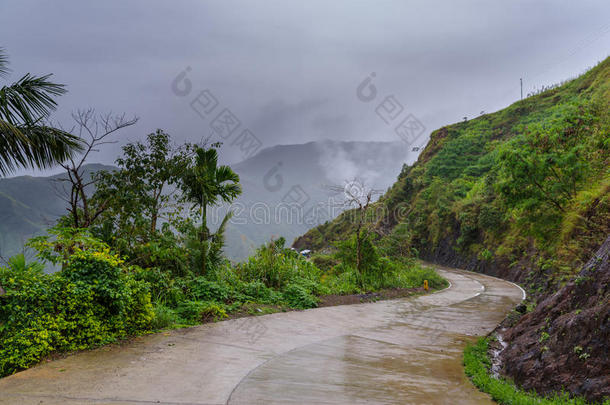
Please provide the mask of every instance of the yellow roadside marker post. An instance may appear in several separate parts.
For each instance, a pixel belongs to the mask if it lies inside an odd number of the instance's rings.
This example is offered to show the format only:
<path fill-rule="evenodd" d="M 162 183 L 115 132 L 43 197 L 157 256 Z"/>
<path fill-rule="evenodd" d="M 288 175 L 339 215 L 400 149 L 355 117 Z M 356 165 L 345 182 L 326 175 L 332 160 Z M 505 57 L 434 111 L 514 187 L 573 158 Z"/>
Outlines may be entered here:
<path fill-rule="evenodd" d="M 428 281 L 429 280 L 424 280 L 424 290 L 427 291 L 429 290 Z"/>

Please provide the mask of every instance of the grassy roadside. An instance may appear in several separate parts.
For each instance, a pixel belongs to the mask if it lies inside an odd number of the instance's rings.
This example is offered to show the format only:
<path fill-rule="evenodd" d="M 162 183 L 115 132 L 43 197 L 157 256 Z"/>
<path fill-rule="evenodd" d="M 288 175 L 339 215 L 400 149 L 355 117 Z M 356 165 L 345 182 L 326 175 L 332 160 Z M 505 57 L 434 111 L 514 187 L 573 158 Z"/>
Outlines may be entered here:
<path fill-rule="evenodd" d="M 215 301 L 188 301 L 180 313 L 163 305 L 153 305 L 154 319 L 150 329 L 137 331 L 103 343 L 71 348 L 67 350 L 50 350 L 43 354 L 39 354 L 38 358 L 12 370 L 8 373 L 0 373 L 0 378 L 28 368 L 38 363 L 47 362 L 80 353 L 107 347 L 127 345 L 139 336 L 168 332 L 172 330 L 194 327 L 209 323 L 241 318 L 254 317 L 276 313 L 306 310 L 311 308 L 365 303 L 417 296 L 441 290 L 447 287 L 448 282 L 432 269 L 416 265 L 412 267 L 403 267 L 397 272 L 396 277 L 389 286 L 363 290 L 347 282 L 342 285 L 335 285 L 332 278 L 327 278 L 320 284 L 325 287 L 318 289 L 324 293 L 312 294 L 310 299 L 288 300 L 278 289 L 276 299 L 265 301 L 262 296 L 245 296 L 246 300 L 229 302 Z M 214 285 L 209 286 L 231 289 L 224 297 L 230 300 L 235 299 L 232 286 L 224 284 Z M 429 291 L 425 291 L 422 285 L 424 279 L 429 280 Z M 28 347 L 37 348 L 36 344 L 28 343 Z M 0 358 L 0 365 L 8 359 Z M 327 282 L 333 283 L 333 288 L 328 287 Z M 0 319 L 0 333 L 3 325 Z"/>
<path fill-rule="evenodd" d="M 215 313 L 198 319 L 189 321 L 170 315 L 170 319 L 165 320 L 165 325 L 154 329 L 148 333 L 157 333 L 174 329 L 178 329 L 198 326 L 203 324 L 247 317 L 259 316 L 282 312 L 301 311 L 314 308 L 367 303 L 411 297 L 432 293 L 445 289 L 449 286 L 448 281 L 441 277 L 433 268 L 426 268 L 426 273 L 430 275 L 434 274 L 435 283 L 431 283 L 428 292 L 422 287 L 392 287 L 372 290 L 372 291 L 347 294 L 328 293 L 315 296 L 316 304 L 311 307 L 292 306 L 288 303 L 284 302 L 272 304 L 250 301 L 227 307 L 221 314 Z M 164 317 L 161 313 L 156 317 Z M 162 326 L 164 320 L 159 320 Z"/>
<path fill-rule="evenodd" d="M 542 397 L 533 392 L 527 392 L 519 389 L 511 382 L 504 379 L 493 377 L 490 371 L 491 362 L 488 356 L 488 351 L 490 338 L 479 338 L 476 343 L 468 345 L 465 350 L 463 361 L 466 375 L 470 378 L 474 385 L 482 391 L 491 395 L 492 399 L 500 404 L 507 405 L 585 405 L 589 404 L 584 398 L 572 398 L 566 393 L 556 395 L 552 397 Z M 610 399 L 603 401 L 603 405 L 610 405 Z"/>
<path fill-rule="evenodd" d="M 154 330 L 168 329 L 247 316 L 306 309 L 324 306 L 352 304 L 404 297 L 423 292 L 424 279 L 432 292 L 446 287 L 449 283 L 433 269 L 424 267 L 414 262 L 403 263 L 382 259 L 379 264 L 379 274 L 368 275 L 364 287 L 359 281 L 357 272 L 340 264 L 321 270 L 313 263 L 285 249 L 267 258 L 262 248 L 248 263 L 226 268 L 203 277 L 197 277 L 187 281 L 170 293 L 172 286 L 157 285 L 153 282 L 153 296 L 160 296 L 153 304 L 155 315 L 153 325 Z M 174 295 L 180 295 L 181 299 L 168 300 Z"/>
<path fill-rule="evenodd" d="M 144 268 L 128 264 L 103 242 L 79 231 L 70 231 L 53 241 L 38 239 L 40 258 L 62 259 L 63 270 L 53 273 L 45 273 L 43 263 L 26 261 L 23 255 L 11 259 L 7 267 L 0 266 L 0 283 L 6 291 L 0 298 L 0 376 L 13 374 L 58 353 L 68 353 L 100 347 L 154 331 L 190 326 L 233 318 L 321 306 L 349 304 L 410 295 L 422 289 L 425 280 L 432 290 L 446 286 L 446 281 L 433 270 L 421 267 L 409 259 L 380 257 L 372 247 L 366 265 L 360 271 L 337 259 L 337 263 L 321 269 L 298 253 L 284 247 L 284 241 L 275 241 L 263 246 L 245 262 L 234 264 L 225 261 L 209 268 L 204 275 L 191 272 L 177 274 L 163 267 Z M 56 246 L 76 246 L 81 246 L 70 255 L 59 256 Z"/>

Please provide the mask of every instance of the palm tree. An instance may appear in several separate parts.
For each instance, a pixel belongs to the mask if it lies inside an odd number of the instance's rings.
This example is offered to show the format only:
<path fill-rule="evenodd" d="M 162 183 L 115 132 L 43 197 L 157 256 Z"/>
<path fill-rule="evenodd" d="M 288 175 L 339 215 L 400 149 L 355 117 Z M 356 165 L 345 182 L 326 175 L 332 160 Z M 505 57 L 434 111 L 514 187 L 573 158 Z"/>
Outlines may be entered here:
<path fill-rule="evenodd" d="M 81 148 L 79 138 L 61 130 L 45 125 L 44 121 L 55 108 L 56 104 L 54 97 L 62 95 L 66 92 L 64 85 L 54 83 L 49 81 L 50 75 L 37 77 L 28 73 L 16 82 L 10 85 L 0 87 L 0 175 L 5 175 L 19 168 L 46 168 L 65 160 Z M 8 59 L 4 50 L 0 47 L 0 77 L 5 77 L 9 74 Z"/>
<path fill-rule="evenodd" d="M 199 238 L 201 253 L 201 266 L 202 274 L 206 274 L 206 265 L 209 246 L 209 239 L 215 235 L 210 235 L 207 225 L 207 208 L 223 202 L 230 202 L 241 193 L 241 187 L 239 183 L 239 176 L 227 165 L 218 166 L 218 154 L 215 148 L 205 149 L 199 147 L 195 151 L 193 164 L 187 169 L 183 177 L 182 186 L 185 200 L 192 203 L 194 208 L 198 208 L 202 221 L 199 233 Z M 228 215 L 220 226 L 223 231 Z"/>

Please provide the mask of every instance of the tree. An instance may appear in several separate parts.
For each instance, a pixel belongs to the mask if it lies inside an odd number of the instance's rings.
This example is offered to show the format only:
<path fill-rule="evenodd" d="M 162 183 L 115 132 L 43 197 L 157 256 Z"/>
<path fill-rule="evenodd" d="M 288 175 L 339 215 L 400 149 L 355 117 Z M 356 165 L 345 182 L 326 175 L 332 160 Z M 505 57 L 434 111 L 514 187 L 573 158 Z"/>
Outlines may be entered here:
<path fill-rule="evenodd" d="M 218 166 L 218 154 L 216 148 L 220 144 L 216 143 L 209 149 L 197 148 L 192 162 L 186 170 L 182 180 L 183 196 L 184 200 L 193 204 L 193 209 L 196 208 L 201 219 L 201 224 L 199 232 L 199 239 L 201 255 L 201 268 L 202 274 L 206 273 L 207 254 L 210 249 L 210 241 L 212 237 L 207 226 L 207 211 L 208 207 L 216 206 L 222 202 L 232 202 L 241 192 L 241 187 L 239 183 L 239 176 L 228 166 L 224 165 Z M 226 224 L 227 216 L 223 221 L 222 230 Z"/>
<path fill-rule="evenodd" d="M 411 246 L 412 231 L 406 222 L 399 223 L 393 228 L 383 233 L 383 237 L 379 243 L 381 251 L 385 256 L 397 258 L 408 258 L 413 256 L 417 256 L 417 250 Z"/>
<path fill-rule="evenodd" d="M 55 164 L 63 162 L 82 148 L 78 137 L 59 129 L 46 125 L 45 121 L 56 106 L 54 98 L 66 92 L 64 85 L 54 83 L 49 80 L 51 74 L 39 77 L 27 73 L 16 82 L 0 87 L 0 175 L 5 175 L 14 171 L 18 168 L 47 168 Z M 7 56 L 2 48 L 0 48 L 0 77 L 6 77 L 9 73 Z"/>
<path fill-rule="evenodd" d="M 67 176 L 59 179 L 60 183 L 68 184 L 68 187 L 58 190 L 59 196 L 69 203 L 69 216 L 71 220 L 71 225 L 75 228 L 89 228 L 102 213 L 108 208 L 111 199 L 110 195 L 102 199 L 90 197 L 88 193 L 92 194 L 91 190 L 99 180 L 101 174 L 86 174 L 83 167 L 91 153 L 97 151 L 100 146 L 115 142 L 106 140 L 108 136 L 122 129 L 133 125 L 137 122 L 138 118 L 126 119 L 124 114 L 120 115 L 107 114 L 98 116 L 93 109 L 78 111 L 72 115 L 78 129 L 73 128 L 71 132 L 78 131 L 78 137 L 83 140 L 84 147 L 79 159 L 71 156 L 61 166 L 66 170 Z"/>
<path fill-rule="evenodd" d="M 150 241 L 155 238 L 160 218 L 168 219 L 167 215 L 174 213 L 174 210 L 169 211 L 171 204 L 176 202 L 171 187 L 179 187 L 182 174 L 187 166 L 193 148 L 189 143 L 177 148 L 172 147 L 170 136 L 159 128 L 156 132 L 147 135 L 145 143 L 139 141 L 130 143 L 123 147 L 123 155 L 115 160 L 119 170 L 112 172 L 103 172 L 99 174 L 93 199 L 99 201 L 109 201 L 107 210 L 102 215 L 102 222 L 108 233 L 117 238 L 121 238 L 129 245 Z"/>
<path fill-rule="evenodd" d="M 352 217 L 355 223 L 355 230 L 354 234 L 355 242 L 355 266 L 360 278 L 362 284 L 363 280 L 363 273 L 368 262 L 364 256 L 367 245 L 368 247 L 370 230 L 366 225 L 367 213 L 375 195 L 381 194 L 381 191 L 367 187 L 362 180 L 355 179 L 346 183 L 345 187 L 330 187 L 336 191 L 342 191 L 344 194 L 344 205 L 347 207 L 353 207 Z"/>
<path fill-rule="evenodd" d="M 596 125 L 594 115 L 586 108 L 573 104 L 557 105 L 557 116 L 542 123 L 533 123 L 522 129 L 522 133 L 507 142 L 498 149 L 496 166 L 498 179 L 495 187 L 508 207 L 523 212 L 523 220 L 539 229 L 532 229 L 536 235 L 553 232 L 558 222 L 581 187 L 587 180 L 592 167 L 590 162 L 596 160 L 592 153 L 597 153 L 598 149 L 590 144 L 596 140 L 593 129 Z"/>
<path fill-rule="evenodd" d="M 189 259 L 188 263 L 191 269 L 203 269 L 205 264 L 205 270 L 217 268 L 221 265 L 224 259 L 222 252 L 225 245 L 224 237 L 227 225 L 233 214 L 230 210 L 224 217 L 220 225 L 214 233 L 209 235 L 208 239 L 204 241 L 200 240 L 201 231 L 191 219 L 184 220 L 178 227 L 182 235 L 184 247 L 185 248 Z"/>

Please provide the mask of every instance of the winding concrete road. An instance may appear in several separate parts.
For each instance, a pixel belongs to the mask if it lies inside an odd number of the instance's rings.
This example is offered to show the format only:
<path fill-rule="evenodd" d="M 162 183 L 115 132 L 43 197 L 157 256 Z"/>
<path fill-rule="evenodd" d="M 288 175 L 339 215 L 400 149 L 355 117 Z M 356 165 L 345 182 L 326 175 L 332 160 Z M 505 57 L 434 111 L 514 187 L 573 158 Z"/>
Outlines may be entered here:
<path fill-rule="evenodd" d="M 0 380 L 0 404 L 322 404 L 491 404 L 489 397 L 477 391 L 464 376 L 461 364 L 462 350 L 467 342 L 492 330 L 524 296 L 520 288 L 506 281 L 474 273 L 451 269 L 438 269 L 452 284 L 447 290 L 416 297 L 355 305 L 331 307 L 232 320 L 142 337 L 123 346 L 115 346 L 78 354 L 44 364 Z"/>

